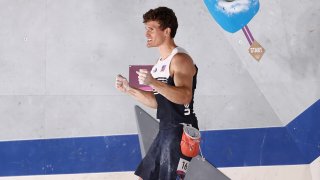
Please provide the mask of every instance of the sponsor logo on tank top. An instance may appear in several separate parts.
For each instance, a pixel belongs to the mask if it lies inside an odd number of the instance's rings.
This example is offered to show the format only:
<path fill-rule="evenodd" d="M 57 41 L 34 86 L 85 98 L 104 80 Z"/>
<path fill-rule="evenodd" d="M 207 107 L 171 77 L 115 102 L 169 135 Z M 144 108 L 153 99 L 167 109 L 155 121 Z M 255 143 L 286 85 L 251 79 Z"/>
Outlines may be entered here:
<path fill-rule="evenodd" d="M 166 70 L 166 65 L 164 65 L 161 67 L 161 71 L 159 72 L 164 72 L 165 68 Z"/>
<path fill-rule="evenodd" d="M 157 68 L 154 68 L 153 73 L 157 72 Z"/>

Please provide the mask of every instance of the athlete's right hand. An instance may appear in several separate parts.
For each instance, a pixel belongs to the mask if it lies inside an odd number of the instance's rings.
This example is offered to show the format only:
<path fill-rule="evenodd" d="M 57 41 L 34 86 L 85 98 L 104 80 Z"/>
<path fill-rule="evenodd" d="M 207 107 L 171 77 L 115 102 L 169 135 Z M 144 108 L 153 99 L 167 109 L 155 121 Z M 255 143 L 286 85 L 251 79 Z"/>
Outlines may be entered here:
<path fill-rule="evenodd" d="M 116 84 L 115 84 L 117 89 L 122 92 L 126 93 L 130 88 L 129 83 L 126 78 L 119 74 L 118 76 L 117 74 L 116 80 Z"/>

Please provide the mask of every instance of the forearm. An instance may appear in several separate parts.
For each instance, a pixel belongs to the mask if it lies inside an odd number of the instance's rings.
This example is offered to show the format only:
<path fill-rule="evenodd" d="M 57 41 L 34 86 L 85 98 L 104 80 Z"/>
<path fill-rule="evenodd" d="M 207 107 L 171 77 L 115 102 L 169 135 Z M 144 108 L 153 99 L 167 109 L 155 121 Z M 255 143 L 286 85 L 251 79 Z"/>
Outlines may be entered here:
<path fill-rule="evenodd" d="M 154 95 L 153 92 L 145 91 L 143 91 L 139 89 L 133 88 L 131 86 L 131 88 L 127 90 L 127 94 L 128 94 L 135 99 L 145 105 L 152 108 L 156 109 L 157 107 L 157 103 Z"/>
<path fill-rule="evenodd" d="M 185 87 L 183 87 L 171 86 L 165 83 L 159 81 L 154 81 L 149 85 L 159 93 L 165 97 L 172 102 L 176 103 L 177 104 L 189 104 L 192 98 L 192 91 L 189 89 Z"/>

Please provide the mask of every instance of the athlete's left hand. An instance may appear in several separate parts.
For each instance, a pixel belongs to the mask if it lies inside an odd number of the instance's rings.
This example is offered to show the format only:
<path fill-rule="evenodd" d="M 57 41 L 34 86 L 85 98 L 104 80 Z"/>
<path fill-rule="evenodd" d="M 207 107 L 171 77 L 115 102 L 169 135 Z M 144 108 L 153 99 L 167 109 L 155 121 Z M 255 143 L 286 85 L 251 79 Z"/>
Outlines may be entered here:
<path fill-rule="evenodd" d="M 151 74 L 151 73 L 144 69 L 140 69 L 140 71 L 136 71 L 136 72 L 138 75 L 138 80 L 140 84 L 146 85 L 150 85 L 154 79 Z"/>

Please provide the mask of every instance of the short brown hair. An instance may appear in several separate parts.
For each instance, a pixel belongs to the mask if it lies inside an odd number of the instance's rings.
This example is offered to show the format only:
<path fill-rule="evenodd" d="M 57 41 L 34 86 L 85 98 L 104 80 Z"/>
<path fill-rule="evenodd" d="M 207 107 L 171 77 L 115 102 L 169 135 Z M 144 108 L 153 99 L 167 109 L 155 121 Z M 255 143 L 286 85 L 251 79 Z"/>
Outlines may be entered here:
<path fill-rule="evenodd" d="M 145 23 L 151 21 L 156 21 L 160 24 L 160 28 L 163 30 L 167 28 L 171 28 L 171 32 L 170 37 L 173 38 L 175 37 L 178 26 L 177 18 L 175 14 L 172 9 L 165 7 L 157 7 L 159 8 L 151 9 L 143 15 L 143 23 Z"/>

